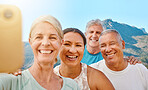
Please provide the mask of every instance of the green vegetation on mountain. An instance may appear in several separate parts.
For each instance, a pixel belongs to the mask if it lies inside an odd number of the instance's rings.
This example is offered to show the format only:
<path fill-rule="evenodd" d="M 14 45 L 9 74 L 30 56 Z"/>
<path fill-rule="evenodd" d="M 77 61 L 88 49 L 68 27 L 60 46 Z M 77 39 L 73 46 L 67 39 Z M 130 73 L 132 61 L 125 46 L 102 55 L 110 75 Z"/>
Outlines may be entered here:
<path fill-rule="evenodd" d="M 142 35 L 144 36 L 139 36 L 133 37 L 136 41 L 137 39 L 137 43 L 133 45 L 136 45 L 134 46 L 138 47 L 142 49 L 138 52 L 138 55 L 140 59 L 140 61 L 141 59 L 144 65 L 145 63 L 145 65 L 148 69 L 148 35 Z"/>

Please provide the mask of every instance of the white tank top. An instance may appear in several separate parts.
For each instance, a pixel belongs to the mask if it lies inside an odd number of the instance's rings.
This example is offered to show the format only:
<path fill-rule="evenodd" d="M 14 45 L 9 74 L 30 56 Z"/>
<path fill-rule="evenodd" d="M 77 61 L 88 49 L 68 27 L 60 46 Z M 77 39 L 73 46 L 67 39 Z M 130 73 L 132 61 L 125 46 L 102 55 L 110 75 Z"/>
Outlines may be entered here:
<path fill-rule="evenodd" d="M 87 79 L 87 65 L 83 63 L 82 64 L 82 70 L 79 76 L 73 79 L 78 83 L 78 84 L 80 88 L 80 90 L 90 90 Z M 60 64 L 58 67 L 57 65 L 54 69 L 55 74 L 56 74 L 60 76 L 61 76 L 59 72 L 59 70 Z"/>

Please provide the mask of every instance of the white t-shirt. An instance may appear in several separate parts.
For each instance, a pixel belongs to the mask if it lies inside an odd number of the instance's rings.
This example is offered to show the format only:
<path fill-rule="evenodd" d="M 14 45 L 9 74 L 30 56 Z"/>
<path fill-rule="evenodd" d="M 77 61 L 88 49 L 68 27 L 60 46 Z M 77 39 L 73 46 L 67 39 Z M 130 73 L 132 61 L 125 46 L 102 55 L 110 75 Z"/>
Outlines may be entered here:
<path fill-rule="evenodd" d="M 103 72 L 108 78 L 112 83 L 115 89 L 116 90 L 148 90 L 148 70 L 144 65 L 140 64 L 132 65 L 128 64 L 128 65 L 124 70 L 120 71 L 113 71 L 108 68 L 105 64 L 105 60 L 101 60 L 103 61 L 100 61 L 96 63 L 90 65 L 90 66 Z"/>

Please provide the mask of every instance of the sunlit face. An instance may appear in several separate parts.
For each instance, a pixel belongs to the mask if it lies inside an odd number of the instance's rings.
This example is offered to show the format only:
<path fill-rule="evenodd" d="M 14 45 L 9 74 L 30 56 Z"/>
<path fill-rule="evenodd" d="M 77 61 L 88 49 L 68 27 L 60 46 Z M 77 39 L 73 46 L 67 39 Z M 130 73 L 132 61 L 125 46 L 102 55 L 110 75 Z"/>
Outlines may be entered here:
<path fill-rule="evenodd" d="M 80 62 L 82 59 L 84 51 L 84 44 L 82 36 L 80 34 L 72 32 L 67 32 L 69 33 L 64 34 L 64 36 L 61 49 L 60 52 L 60 57 L 63 63 L 70 66 L 75 66 L 80 64 Z"/>
<path fill-rule="evenodd" d="M 102 55 L 106 62 L 106 64 L 111 65 L 121 62 L 119 61 L 122 60 L 123 58 L 123 50 L 125 47 L 125 42 L 122 40 L 123 41 L 119 40 L 119 36 L 117 36 L 117 34 L 113 32 L 105 34 L 104 35 L 100 37 L 100 42 L 99 40 L 100 44 L 100 47 Z"/>
<path fill-rule="evenodd" d="M 94 47 L 98 48 L 99 46 L 99 37 L 102 31 L 103 31 L 103 27 L 100 25 L 93 25 L 89 27 L 85 34 L 87 40 L 87 44 L 89 47 L 96 48 Z"/>
<path fill-rule="evenodd" d="M 61 39 L 60 41 L 59 36 L 55 28 L 50 24 L 46 22 L 42 22 L 38 24 L 34 27 L 34 28 L 32 32 L 31 37 L 29 40 L 29 42 L 33 51 L 34 55 L 34 61 L 38 63 L 42 63 L 46 64 L 53 63 L 55 62 L 55 58 L 56 58 L 58 53 L 61 46 Z"/>

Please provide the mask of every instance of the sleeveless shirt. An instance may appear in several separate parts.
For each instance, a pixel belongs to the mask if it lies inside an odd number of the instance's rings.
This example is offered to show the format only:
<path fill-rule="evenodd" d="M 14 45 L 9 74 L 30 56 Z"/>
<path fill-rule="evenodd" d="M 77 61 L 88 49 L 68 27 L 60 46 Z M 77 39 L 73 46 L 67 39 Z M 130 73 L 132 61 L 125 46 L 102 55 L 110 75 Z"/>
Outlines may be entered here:
<path fill-rule="evenodd" d="M 73 79 L 78 83 L 78 85 L 80 88 L 80 90 L 90 90 L 87 79 L 87 65 L 83 63 L 81 63 L 82 65 L 82 69 L 80 75 Z M 59 75 L 60 76 L 61 76 L 59 72 L 60 65 L 59 65 L 55 67 L 54 70 L 55 74 Z"/>

